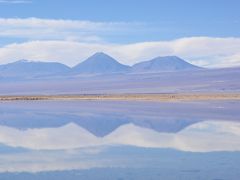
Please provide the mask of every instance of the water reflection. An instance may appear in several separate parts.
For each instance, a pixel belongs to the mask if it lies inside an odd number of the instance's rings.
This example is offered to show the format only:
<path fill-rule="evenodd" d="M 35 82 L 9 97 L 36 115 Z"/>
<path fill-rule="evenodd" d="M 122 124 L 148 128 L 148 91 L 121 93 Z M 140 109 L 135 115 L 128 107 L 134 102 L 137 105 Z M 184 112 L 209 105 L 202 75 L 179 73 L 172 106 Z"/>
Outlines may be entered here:
<path fill-rule="evenodd" d="M 61 127 L 55 128 L 30 129 L 23 131 L 3 126 L 0 126 L 0 142 L 9 146 L 40 150 L 47 150 L 70 149 L 84 147 L 108 145 L 128 145 L 141 147 L 162 148 L 173 148 L 179 150 L 197 152 L 224 151 L 240 151 L 240 123 L 236 122 L 220 121 L 205 121 L 189 126 L 177 133 L 162 133 L 149 129 L 140 127 L 133 124 L 127 124 L 121 126 L 111 133 L 103 137 L 98 137 L 75 124 L 71 123 Z"/>
<path fill-rule="evenodd" d="M 239 121 L 239 102 L 214 102 L 210 103 L 206 102 L 186 103 L 165 103 L 143 102 L 118 102 L 70 101 L 62 102 L 54 101 L 46 102 L 14 102 L 0 103 L 0 125 L 24 130 L 34 128 L 41 128 L 60 127 L 70 123 L 74 123 L 89 131 L 96 136 L 101 137 L 105 136 L 112 132 L 120 126 L 131 123 L 138 126 L 152 129 L 159 132 L 170 132 L 175 133 L 192 124 L 206 120 L 224 120 Z"/>
<path fill-rule="evenodd" d="M 58 170 L 86 169 L 99 167 L 100 168 L 154 168 L 159 167 L 163 168 L 164 163 L 169 163 L 169 167 L 173 168 L 185 158 L 188 160 L 185 166 L 190 167 L 195 163 L 200 161 L 198 168 L 207 162 L 211 159 L 217 163 L 226 163 L 231 160 L 232 163 L 240 163 L 240 143 L 239 102 L 222 102 L 168 103 L 144 102 L 100 102 L 68 101 L 64 102 L 50 101 L 40 102 L 10 102 L 0 103 L 0 172 L 20 172 L 24 171 L 31 172 Z M 228 158 L 226 162 L 222 158 L 223 156 Z"/>

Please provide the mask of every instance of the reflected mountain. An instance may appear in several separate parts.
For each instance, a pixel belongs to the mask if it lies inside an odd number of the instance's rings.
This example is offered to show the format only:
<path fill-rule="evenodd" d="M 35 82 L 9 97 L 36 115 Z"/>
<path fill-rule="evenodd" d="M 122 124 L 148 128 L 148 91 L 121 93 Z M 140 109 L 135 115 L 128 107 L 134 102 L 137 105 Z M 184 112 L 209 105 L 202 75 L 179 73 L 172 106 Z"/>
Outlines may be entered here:
<path fill-rule="evenodd" d="M 138 179 L 149 179 L 150 175 L 145 173 L 155 174 L 153 179 L 171 179 L 172 174 L 185 179 L 212 179 L 216 178 L 233 179 L 239 178 L 240 144 L 239 101 L 211 101 L 171 103 L 151 102 L 132 102 L 90 101 L 19 101 L 15 102 L 0 102 L 0 179 L 65 179 L 96 179 L 110 174 L 109 179 L 116 176 L 120 179 L 126 175 L 126 179 L 132 175 Z"/>
<path fill-rule="evenodd" d="M 75 114 L 61 113 L 57 114 L 51 113 L 46 113 L 37 111 L 29 112 L 21 112 L 15 113 L 11 117 L 5 118 L 8 114 L 6 112 L 5 116 L 0 116 L 0 125 L 12 127 L 23 130 L 31 129 L 36 128 L 34 129 L 49 128 L 55 128 L 63 126 L 72 123 L 76 124 L 94 134 L 95 136 L 102 137 L 110 133 L 120 126 L 129 123 L 129 120 L 126 118 L 115 116 L 105 116 L 105 114 L 101 114 L 95 115 L 91 114 L 87 115 L 81 114 L 77 115 Z M 12 114 L 11 112 L 7 112 L 10 114 Z"/>
<path fill-rule="evenodd" d="M 159 132 L 176 133 L 193 124 L 206 120 L 227 120 L 231 120 L 235 121 L 240 120 L 237 118 L 239 103 L 237 102 L 216 102 L 210 103 L 206 102 L 196 103 L 167 103 L 145 102 L 95 102 L 71 101 L 59 103 L 52 101 L 47 101 L 43 102 L 9 102 L 0 104 L 0 125 L 4 126 L 13 127 L 21 130 L 47 128 L 57 128 L 68 124 L 73 123 L 85 129 L 97 137 L 103 137 L 111 133 L 121 126 L 131 123 L 139 127 L 147 128 Z"/>
<path fill-rule="evenodd" d="M 159 132 L 164 132 L 175 133 L 179 131 L 192 124 L 199 122 L 201 120 L 181 119 L 163 119 L 159 118 L 159 120 L 145 118 L 141 120 L 135 119 L 133 117 L 124 115 L 119 116 L 110 114 L 102 114 L 83 116 L 85 115 L 64 114 L 58 115 L 43 113 L 35 113 L 31 112 L 31 119 L 29 119 L 29 113 L 22 113 L 18 112 L 15 116 L 10 117 L 6 120 L 4 117 L 0 117 L 0 125 L 12 127 L 23 130 L 35 128 L 39 129 L 40 128 L 55 128 L 63 126 L 72 123 L 76 124 L 92 133 L 93 134 L 98 137 L 103 137 L 109 134 L 115 130 L 119 127 L 126 124 L 132 123 L 137 126 L 152 129 Z"/>
<path fill-rule="evenodd" d="M 14 128 L 4 126 L 0 126 L 0 143 L 13 147 L 20 147 L 35 150 L 69 150 L 79 148 L 119 145 L 121 146 L 126 145 L 149 148 L 171 148 L 183 151 L 200 152 L 223 151 L 240 151 L 240 144 L 239 140 L 240 136 L 240 122 L 220 121 L 204 121 L 189 126 L 177 133 L 168 133 L 158 132 L 151 129 L 140 127 L 133 124 L 129 124 L 123 125 L 107 135 L 103 137 L 98 137 L 81 127 L 73 123 L 70 123 L 64 126 L 55 128 L 29 129 L 24 131 Z"/>

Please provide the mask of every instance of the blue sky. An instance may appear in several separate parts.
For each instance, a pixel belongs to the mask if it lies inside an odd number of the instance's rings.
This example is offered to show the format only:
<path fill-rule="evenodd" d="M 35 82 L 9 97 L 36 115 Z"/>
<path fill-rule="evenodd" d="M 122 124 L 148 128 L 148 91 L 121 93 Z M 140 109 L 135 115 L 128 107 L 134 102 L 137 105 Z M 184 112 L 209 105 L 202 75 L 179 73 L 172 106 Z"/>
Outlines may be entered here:
<path fill-rule="evenodd" d="M 111 44 L 122 46 L 155 42 L 170 42 L 180 40 L 184 38 L 210 38 L 204 44 L 209 44 L 209 41 L 214 44 L 217 38 L 225 42 L 226 40 L 233 41 L 234 51 L 238 46 L 238 39 L 240 35 L 240 1 L 236 0 L 203 0 L 199 1 L 187 0 L 124 0 L 119 1 L 115 0 L 10 0 L 0 0 L 0 61 L 5 62 L 16 60 L 20 58 L 44 59 L 51 58 L 59 58 L 56 56 L 34 56 L 17 53 L 13 56 L 1 55 L 4 47 L 14 45 L 24 45 L 31 42 L 40 41 L 44 43 L 51 41 L 58 41 L 59 43 L 72 41 L 80 43 L 87 43 L 90 49 L 98 44 L 106 45 Z M 238 57 L 239 52 L 226 53 L 221 56 L 221 49 L 216 54 L 209 56 L 209 53 L 200 52 L 201 56 L 184 55 L 184 53 L 174 54 L 182 56 L 197 64 L 205 66 L 225 66 L 238 65 L 239 61 L 232 60 L 232 57 Z M 112 50 L 107 50 L 117 57 L 127 59 L 122 61 L 129 64 L 148 58 L 158 55 L 164 55 L 168 53 L 155 52 L 146 56 L 140 56 L 143 52 L 135 55 L 135 58 L 131 58 L 126 55 L 122 57 Z M 81 59 L 86 58 L 93 50 L 82 56 L 71 61 L 57 60 L 72 65 Z M 174 49 L 173 52 L 167 51 L 170 53 L 179 52 Z M 99 51 L 108 49 L 99 48 Z M 98 48 L 92 48 L 94 51 Z M 232 63 L 227 63 L 226 58 L 228 61 Z M 219 43 L 216 47 L 218 49 Z"/>
<path fill-rule="evenodd" d="M 4 18 L 22 18 L 35 17 L 47 19 L 61 19 L 84 20 L 106 22 L 136 22 L 148 24 L 149 30 L 136 30 L 136 36 L 124 37 L 124 40 L 117 37 L 109 39 L 110 41 L 119 42 L 136 42 L 143 41 L 172 39 L 191 36 L 235 37 L 240 36 L 240 13 L 239 9 L 240 5 L 240 1 L 236 0 L 202 0 L 200 1 L 184 0 L 123 0 L 119 1 L 115 0 L 106 0 L 102 1 L 98 0 L 33 0 L 25 2 L 32 2 L 30 3 L 21 3 L 17 4 L 9 3 L 0 3 L 0 16 Z"/>

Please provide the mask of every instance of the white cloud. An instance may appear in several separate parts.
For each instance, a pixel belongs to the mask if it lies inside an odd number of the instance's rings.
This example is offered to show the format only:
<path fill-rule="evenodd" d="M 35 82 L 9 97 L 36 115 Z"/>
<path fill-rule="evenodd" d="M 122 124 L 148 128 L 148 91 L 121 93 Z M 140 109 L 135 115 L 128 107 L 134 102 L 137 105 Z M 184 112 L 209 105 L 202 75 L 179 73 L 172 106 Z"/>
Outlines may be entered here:
<path fill-rule="evenodd" d="M 88 42 L 95 41 L 102 41 L 103 37 L 108 36 L 112 34 L 122 34 L 129 32 L 134 27 L 143 26 L 139 23 L 112 22 L 100 22 L 86 21 L 74 20 L 52 19 L 28 18 L 22 19 L 24 18 L 0 18 L 0 37 L 23 38 L 30 40 L 79 40 Z"/>
<path fill-rule="evenodd" d="M 24 39 L 22 43 L 14 43 L 0 47 L 0 63 L 5 63 L 23 59 L 50 61 L 58 61 L 68 65 L 72 66 L 82 61 L 89 56 L 98 51 L 103 51 L 110 54 L 121 62 L 129 65 L 158 56 L 173 55 L 179 56 L 194 64 L 206 67 L 215 67 L 240 66 L 240 38 L 224 38 L 202 37 L 189 37 L 166 41 L 146 42 L 127 44 L 116 44 L 108 43 L 107 39 L 114 37 L 118 38 L 122 35 L 126 35 L 130 37 L 136 33 L 138 28 L 142 30 L 147 29 L 146 24 L 137 23 L 115 22 L 98 22 L 74 20 L 29 18 L 0 18 L 0 37 L 5 38 L 17 38 Z"/>
<path fill-rule="evenodd" d="M 72 66 L 82 61 L 94 53 L 100 51 L 106 52 L 124 64 L 132 64 L 158 56 L 175 55 L 179 56 L 194 64 L 207 67 L 217 67 L 240 66 L 240 38 L 222 38 L 200 37 L 192 37 L 190 38 L 183 38 L 170 41 L 146 42 L 131 44 L 121 44 L 101 43 L 79 42 L 60 40 L 56 41 L 32 41 L 21 43 L 10 44 L 0 48 L 0 63 L 7 63 L 21 59 L 25 59 L 43 61 L 57 61 Z"/>

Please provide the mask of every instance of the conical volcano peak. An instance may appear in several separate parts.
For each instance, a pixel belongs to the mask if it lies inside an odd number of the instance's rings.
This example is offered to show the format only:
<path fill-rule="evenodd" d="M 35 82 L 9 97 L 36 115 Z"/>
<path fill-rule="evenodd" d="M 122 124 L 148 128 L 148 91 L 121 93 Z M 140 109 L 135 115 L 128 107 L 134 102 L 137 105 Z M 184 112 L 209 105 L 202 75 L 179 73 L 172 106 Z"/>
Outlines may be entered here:
<path fill-rule="evenodd" d="M 159 56 L 151 60 L 161 60 L 172 61 L 177 60 L 186 61 L 177 56 Z"/>
<path fill-rule="evenodd" d="M 98 52 L 94 54 L 85 60 L 84 62 L 92 61 L 96 61 L 97 64 L 97 61 L 110 61 L 118 63 L 117 60 L 116 60 L 112 57 L 105 53 L 101 52 Z"/>
<path fill-rule="evenodd" d="M 96 53 L 91 56 L 93 57 L 111 57 L 109 55 L 103 52 L 96 52 Z"/>
<path fill-rule="evenodd" d="M 176 56 L 160 56 L 151 60 L 138 63 L 134 65 L 133 64 L 132 70 L 136 72 L 154 72 L 171 71 L 177 71 L 188 70 L 192 70 L 201 69 L 200 67 L 193 65 L 182 59 Z"/>
<path fill-rule="evenodd" d="M 84 61 L 73 68 L 73 71 L 76 73 L 83 73 L 87 74 L 96 73 L 110 73 L 121 72 L 125 72 L 131 67 L 122 64 L 110 56 L 102 52 L 98 52 L 88 58 Z"/>

